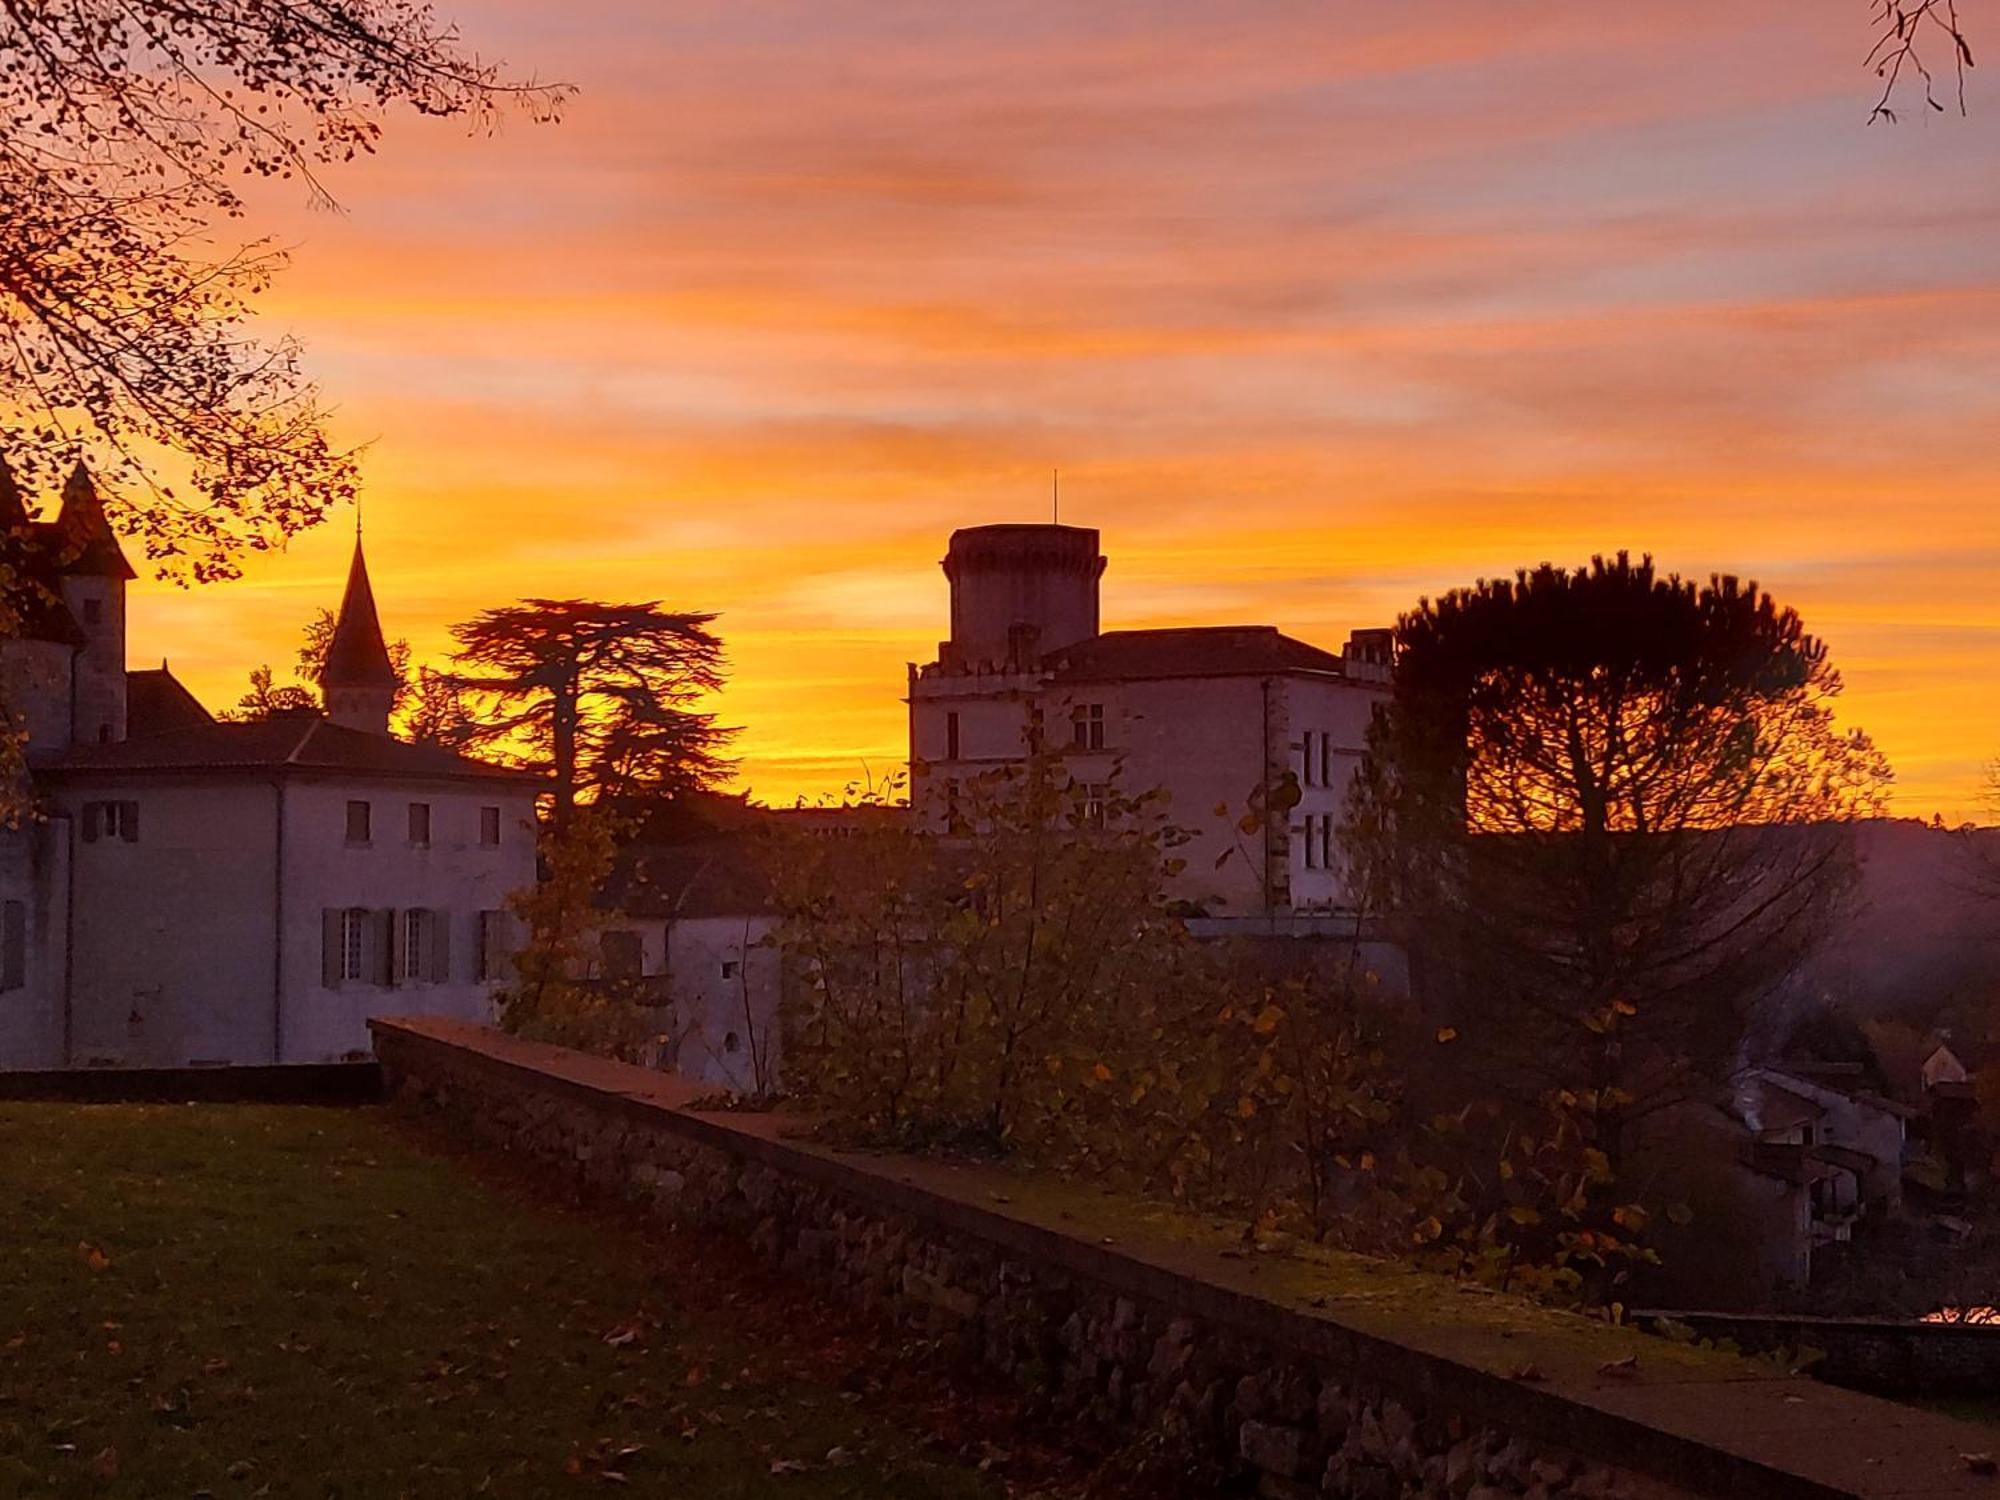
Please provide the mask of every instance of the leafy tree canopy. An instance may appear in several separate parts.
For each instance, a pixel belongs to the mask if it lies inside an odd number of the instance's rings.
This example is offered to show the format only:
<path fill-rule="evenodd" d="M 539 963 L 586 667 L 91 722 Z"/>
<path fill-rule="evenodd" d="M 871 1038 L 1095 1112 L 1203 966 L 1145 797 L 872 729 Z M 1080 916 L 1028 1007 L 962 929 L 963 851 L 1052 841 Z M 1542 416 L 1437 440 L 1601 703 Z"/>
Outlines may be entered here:
<path fill-rule="evenodd" d="M 53 488 L 62 468 L 81 453 L 114 489 L 114 509 L 164 571 L 199 579 L 230 575 L 242 551 L 273 547 L 355 493 L 355 460 L 327 436 L 322 405 L 291 340 L 259 341 L 245 329 L 250 304 L 284 259 L 268 241 L 217 247 L 215 224 L 243 216 L 248 182 L 289 179 L 329 203 L 319 170 L 374 150 L 383 114 L 394 106 L 486 124 L 510 100 L 547 116 L 566 91 L 512 82 L 464 49 L 455 31 L 414 0 L 29 0 L 0 7 L 0 438 L 30 492 Z"/>
<path fill-rule="evenodd" d="M 558 819 L 566 818 L 579 801 L 674 793 L 716 786 L 732 767 L 724 752 L 735 733 L 698 705 L 724 684 L 724 652 L 710 613 L 669 611 L 655 601 L 633 604 L 535 598 L 487 612 L 455 628 L 458 706 L 464 717 L 463 744 L 489 748 L 552 776 Z"/>

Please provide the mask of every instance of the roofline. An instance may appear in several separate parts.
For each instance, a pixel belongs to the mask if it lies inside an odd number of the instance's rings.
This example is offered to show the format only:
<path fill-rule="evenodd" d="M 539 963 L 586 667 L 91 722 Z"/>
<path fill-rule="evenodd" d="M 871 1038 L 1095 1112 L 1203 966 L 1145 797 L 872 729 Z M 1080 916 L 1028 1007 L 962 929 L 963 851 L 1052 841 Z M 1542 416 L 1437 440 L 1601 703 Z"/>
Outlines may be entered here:
<path fill-rule="evenodd" d="M 1049 683 L 1054 685 L 1083 682 L 1114 682 L 1236 678 L 1253 679 L 1292 677 L 1336 681 L 1386 691 L 1390 684 L 1351 676 L 1342 669 L 1295 666 L 1279 666 L 1253 669 L 1167 670 L 1146 670 L 1131 672 L 1113 672 L 1067 671 L 1059 667 L 1047 675 Z"/>
<path fill-rule="evenodd" d="M 37 779 L 70 781 L 93 778 L 166 777 L 200 779 L 256 777 L 261 780 L 276 778 L 464 783 L 480 784 L 498 782 L 530 789 L 551 788 L 554 782 L 535 773 L 496 766 L 480 770 L 429 769 L 408 771 L 376 768 L 350 768 L 299 763 L 288 758 L 281 762 L 243 762 L 207 765 L 66 765 L 61 762 L 30 764 L 30 774 Z"/>

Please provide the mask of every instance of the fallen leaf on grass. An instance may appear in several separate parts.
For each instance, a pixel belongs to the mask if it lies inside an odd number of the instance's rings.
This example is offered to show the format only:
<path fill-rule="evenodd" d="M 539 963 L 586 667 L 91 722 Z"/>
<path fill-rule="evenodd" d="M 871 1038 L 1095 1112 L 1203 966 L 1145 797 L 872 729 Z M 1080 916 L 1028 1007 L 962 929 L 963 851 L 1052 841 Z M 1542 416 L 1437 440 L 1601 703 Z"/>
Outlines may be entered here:
<path fill-rule="evenodd" d="M 769 1472 L 773 1475 L 780 1475 L 805 1472 L 807 1466 L 800 1461 L 791 1459 L 774 1459 L 770 1465 Z"/>
<path fill-rule="evenodd" d="M 110 1483 L 118 1478 L 120 1470 L 119 1458 L 115 1448 L 107 1446 L 92 1458 L 87 1466 L 87 1470 L 92 1477 L 103 1483 Z"/>
<path fill-rule="evenodd" d="M 1541 1382 L 1547 1380 L 1545 1375 L 1534 1363 L 1525 1363 L 1514 1368 L 1510 1373 L 1510 1378 L 1517 1381 L 1526 1382 Z"/>
<path fill-rule="evenodd" d="M 1960 1454 L 1962 1461 L 1969 1472 L 1984 1476 L 1992 1476 L 2000 1472 L 2000 1463 L 1992 1453 L 1986 1452 Z"/>
<path fill-rule="evenodd" d="M 92 1272 L 104 1272 L 111 1264 L 111 1258 L 100 1248 L 92 1245 L 85 1241 L 79 1241 L 76 1251 L 77 1256 Z"/>
<path fill-rule="evenodd" d="M 622 1324 L 603 1335 L 602 1343 L 614 1347 L 625 1347 L 635 1342 L 639 1336 L 639 1329 L 636 1323 Z"/>
<path fill-rule="evenodd" d="M 1636 1353 L 1619 1360 L 1605 1362 L 1598 1367 L 1598 1374 L 1606 1376 L 1625 1379 L 1637 1378 L 1638 1370 L 1638 1357 Z"/>

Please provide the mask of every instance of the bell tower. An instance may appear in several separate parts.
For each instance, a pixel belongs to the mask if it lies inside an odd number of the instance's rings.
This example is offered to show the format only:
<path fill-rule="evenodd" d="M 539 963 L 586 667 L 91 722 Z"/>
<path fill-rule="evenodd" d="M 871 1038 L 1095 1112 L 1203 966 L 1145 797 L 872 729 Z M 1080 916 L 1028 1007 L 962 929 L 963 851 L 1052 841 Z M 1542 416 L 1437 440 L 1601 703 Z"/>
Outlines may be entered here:
<path fill-rule="evenodd" d="M 369 733 L 388 735 L 390 715 L 398 687 L 398 678 L 387 651 L 364 558 L 358 522 L 348 580 L 323 668 L 321 687 L 327 717 L 335 724 Z"/>

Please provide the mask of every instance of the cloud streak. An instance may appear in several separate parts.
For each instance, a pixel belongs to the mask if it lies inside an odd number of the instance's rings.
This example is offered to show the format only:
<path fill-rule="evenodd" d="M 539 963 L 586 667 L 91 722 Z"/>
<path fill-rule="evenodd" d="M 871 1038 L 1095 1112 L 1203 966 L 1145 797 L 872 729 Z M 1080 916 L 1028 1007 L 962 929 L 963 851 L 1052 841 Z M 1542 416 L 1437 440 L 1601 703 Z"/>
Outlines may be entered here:
<path fill-rule="evenodd" d="M 584 91 L 565 125 L 473 141 L 422 123 L 392 130 L 382 160 L 337 182 L 349 211 L 338 218 L 271 204 L 298 255 L 267 316 L 304 337 L 349 438 L 368 441 L 370 554 L 389 627 L 435 655 L 451 621 L 523 593 L 644 597 L 721 610 L 736 672 L 721 711 L 744 727 L 745 778 L 774 797 L 833 787 L 902 751 L 902 663 L 928 656 L 945 624 L 938 559 L 951 526 L 1042 515 L 1050 467 L 1063 468 L 1066 515 L 1105 531 L 1107 617 L 1122 624 L 1267 619 L 1325 643 L 1473 577 L 1625 547 L 1687 574 L 1749 574 L 1802 608 L 1847 670 L 1849 717 L 1876 733 L 1900 768 L 1902 810 L 1969 815 L 2000 724 L 1963 708 L 2000 692 L 1992 462 L 2000 412 L 2000 99 L 1962 121 L 1868 129 L 1863 21 L 1805 0 L 1705 16 L 1681 4 L 1422 0 L 1364 11 L 1312 2 L 935 4 L 458 0 L 468 36 Z M 250 664 L 288 660 L 298 624 L 337 595 L 345 539 L 332 527 L 224 589 L 145 592 L 135 612 L 135 658 L 166 652 L 210 701 L 228 701 Z"/>

